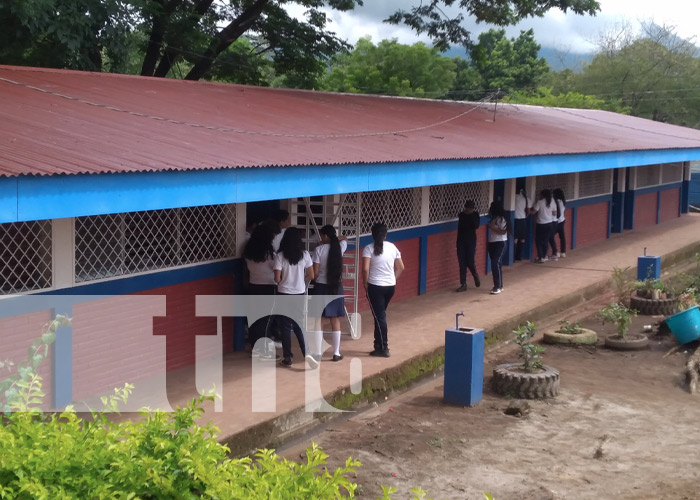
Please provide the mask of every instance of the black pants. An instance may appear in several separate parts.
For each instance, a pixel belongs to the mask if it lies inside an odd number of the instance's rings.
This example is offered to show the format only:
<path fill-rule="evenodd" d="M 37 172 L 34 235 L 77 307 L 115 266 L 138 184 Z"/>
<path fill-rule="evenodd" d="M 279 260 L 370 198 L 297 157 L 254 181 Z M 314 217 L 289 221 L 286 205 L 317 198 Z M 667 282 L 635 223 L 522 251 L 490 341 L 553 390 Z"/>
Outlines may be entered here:
<path fill-rule="evenodd" d="M 459 266 L 460 285 L 465 285 L 467 276 L 467 268 L 470 272 L 476 281 L 478 274 L 475 265 L 476 241 L 477 240 L 457 243 L 457 254 Z"/>
<path fill-rule="evenodd" d="M 281 324 L 281 339 L 284 359 L 289 359 L 292 357 L 291 336 L 292 332 L 294 333 L 297 339 L 302 355 L 306 356 L 306 348 L 303 333 L 299 325 L 291 317 L 280 315 L 278 317 Z M 299 318 L 303 317 L 303 303 L 299 301 L 299 310 L 297 316 Z M 277 292 L 278 296 L 303 296 L 306 294 L 288 294 Z"/>
<path fill-rule="evenodd" d="M 547 256 L 548 244 L 551 234 L 551 223 L 541 224 L 537 223 L 536 226 L 536 233 L 535 237 L 536 243 L 537 255 L 538 259 L 543 259 Z"/>
<path fill-rule="evenodd" d="M 388 328 L 386 316 L 386 310 L 395 291 L 395 286 L 381 286 L 368 284 L 367 290 L 367 294 L 371 307 L 374 319 L 374 349 L 379 351 L 388 349 Z"/>
<path fill-rule="evenodd" d="M 252 347 L 261 338 L 270 336 L 272 322 L 273 316 L 266 316 L 255 321 L 248 329 L 248 339 Z M 276 285 L 272 285 L 256 284 L 250 283 L 247 288 L 247 292 L 249 295 L 262 296 L 272 296 L 276 294 Z"/>
<path fill-rule="evenodd" d="M 566 252 L 565 222 L 565 221 L 553 223 L 553 229 L 552 234 L 549 242 L 553 253 L 556 254 L 557 252 L 557 248 L 555 238 L 556 234 L 559 236 L 560 244 L 560 248 L 559 252 L 564 253 Z"/>
<path fill-rule="evenodd" d="M 499 289 L 503 289 L 502 272 L 502 260 L 506 245 L 506 241 L 497 241 L 495 242 L 489 242 L 487 247 L 491 263 L 491 269 L 493 278 L 494 288 Z"/>

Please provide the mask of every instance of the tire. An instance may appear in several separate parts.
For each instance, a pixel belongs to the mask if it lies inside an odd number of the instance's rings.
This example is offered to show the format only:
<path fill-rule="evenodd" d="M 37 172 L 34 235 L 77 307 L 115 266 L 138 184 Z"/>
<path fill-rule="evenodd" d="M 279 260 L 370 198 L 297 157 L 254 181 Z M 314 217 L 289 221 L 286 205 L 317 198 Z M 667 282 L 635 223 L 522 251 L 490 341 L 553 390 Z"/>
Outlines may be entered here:
<path fill-rule="evenodd" d="M 493 371 L 492 386 L 495 392 L 501 395 L 522 399 L 534 399 L 553 398 L 557 396 L 559 392 L 560 382 L 560 375 L 559 371 L 544 364 L 540 371 L 533 373 L 518 372 L 518 368 L 522 367 L 522 363 L 511 363 L 496 366 Z"/>
<path fill-rule="evenodd" d="M 674 297 L 665 299 L 649 299 L 636 296 L 632 296 L 630 299 L 630 308 L 637 310 L 638 314 L 643 315 L 654 315 L 669 316 L 676 313 L 678 299 Z"/>
<path fill-rule="evenodd" d="M 597 344 L 597 333 L 593 330 L 582 328 L 582 332 L 578 334 L 567 334 L 554 331 L 546 331 L 543 335 L 543 339 L 544 343 L 557 344 L 592 345 Z"/>
<path fill-rule="evenodd" d="M 630 334 L 626 334 L 624 339 L 620 339 L 618 335 L 612 335 L 605 338 L 605 345 L 606 347 L 618 350 L 637 350 L 646 348 L 649 344 L 649 340 L 647 336 L 642 334 Z"/>

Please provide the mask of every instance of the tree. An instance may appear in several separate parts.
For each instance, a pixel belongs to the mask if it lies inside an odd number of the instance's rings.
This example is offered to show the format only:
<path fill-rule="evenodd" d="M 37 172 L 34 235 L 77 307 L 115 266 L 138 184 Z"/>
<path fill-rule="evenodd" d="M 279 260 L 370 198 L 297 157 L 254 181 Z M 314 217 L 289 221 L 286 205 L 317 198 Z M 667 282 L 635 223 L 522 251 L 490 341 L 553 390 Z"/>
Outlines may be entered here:
<path fill-rule="evenodd" d="M 323 88 L 334 91 L 367 93 L 422 97 L 442 97 L 451 87 L 455 77 L 455 63 L 449 58 L 441 56 L 435 48 L 431 49 L 419 42 L 410 46 L 399 44 L 397 40 L 383 40 L 376 47 L 368 36 L 359 40 L 354 50 L 348 54 L 340 54 L 331 62 L 331 71 L 322 83 Z"/>
<path fill-rule="evenodd" d="M 571 11 L 579 15 L 588 14 L 593 15 L 601 8 L 597 0 L 431 0 L 405 11 L 400 9 L 385 21 L 394 24 L 406 24 L 420 34 L 424 33 L 428 35 L 439 50 L 444 51 L 453 44 L 462 45 L 468 48 L 472 45 L 469 31 L 463 27 L 464 13 L 478 22 L 484 22 L 501 26 L 513 25 L 526 18 L 533 17 L 541 17 L 552 8 L 558 8 L 564 12 Z M 451 18 L 447 13 L 456 11 L 458 12 Z"/>
<path fill-rule="evenodd" d="M 526 91 L 514 91 L 505 97 L 504 102 L 519 104 L 528 104 L 549 107 L 555 107 L 585 109 L 598 109 L 612 111 L 624 114 L 629 114 L 629 108 L 622 105 L 620 99 L 605 100 L 575 92 L 570 92 L 559 94 L 553 94 L 552 89 L 547 87 L 539 87 L 536 92 Z"/>

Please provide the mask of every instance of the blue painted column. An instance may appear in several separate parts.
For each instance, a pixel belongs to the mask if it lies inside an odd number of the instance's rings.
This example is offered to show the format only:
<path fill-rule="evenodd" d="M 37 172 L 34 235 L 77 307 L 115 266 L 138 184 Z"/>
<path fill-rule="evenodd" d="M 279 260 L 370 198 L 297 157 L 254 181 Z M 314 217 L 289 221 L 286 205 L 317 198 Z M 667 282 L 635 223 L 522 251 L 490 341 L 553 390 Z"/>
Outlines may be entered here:
<path fill-rule="evenodd" d="M 576 248 L 577 238 L 578 213 L 578 207 L 574 206 L 572 209 L 571 222 L 571 238 L 570 247 L 572 250 Z"/>
<path fill-rule="evenodd" d="M 514 239 L 513 235 L 514 221 L 514 211 L 509 211 L 508 214 L 511 231 L 508 235 L 508 238 L 506 248 L 505 260 L 504 264 L 506 264 L 509 266 L 513 266 L 514 262 Z"/>
<path fill-rule="evenodd" d="M 625 179 L 620 179 L 624 171 L 619 169 L 614 169 L 613 172 L 614 177 L 613 182 L 613 188 L 610 230 L 613 233 L 623 233 L 624 213 L 624 209 L 625 191 L 624 186 L 620 186 Z"/>
<path fill-rule="evenodd" d="M 690 180 L 683 180 L 681 188 L 680 205 L 679 210 L 679 214 L 685 214 L 689 213 L 689 204 Z"/>
<path fill-rule="evenodd" d="M 634 224 L 635 202 L 636 194 L 634 190 L 628 190 L 625 195 L 624 206 L 624 214 L 623 229 L 628 230 L 634 229 Z"/>
<path fill-rule="evenodd" d="M 418 294 L 421 295 L 426 293 L 427 283 L 428 250 L 428 235 L 421 235 L 419 238 L 419 271 Z"/>
<path fill-rule="evenodd" d="M 613 201 L 611 200 L 608 204 L 608 219 L 606 237 L 610 239 L 612 228 L 612 217 L 613 205 Z"/>
<path fill-rule="evenodd" d="M 473 406 L 482 400 L 484 365 L 484 330 L 466 327 L 445 330 L 445 360 L 444 383 L 444 402 L 451 404 L 465 406 Z"/>

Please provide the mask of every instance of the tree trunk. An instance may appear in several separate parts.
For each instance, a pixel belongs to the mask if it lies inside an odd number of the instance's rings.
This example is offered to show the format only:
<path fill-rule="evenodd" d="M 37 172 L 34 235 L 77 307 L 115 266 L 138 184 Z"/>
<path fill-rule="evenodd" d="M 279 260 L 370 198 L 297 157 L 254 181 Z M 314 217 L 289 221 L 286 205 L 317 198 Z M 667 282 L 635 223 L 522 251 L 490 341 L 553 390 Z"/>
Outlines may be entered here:
<path fill-rule="evenodd" d="M 252 24 L 256 21 L 270 0 L 257 0 L 254 4 L 243 12 L 240 16 L 219 32 L 205 52 L 195 60 L 194 66 L 186 76 L 185 79 L 190 80 L 198 80 L 204 76 L 210 69 L 216 57 L 227 48 L 244 33 L 249 29 Z"/>
<path fill-rule="evenodd" d="M 163 0 L 153 0 L 161 6 L 161 11 L 152 15 L 152 24 L 141 71 L 141 76 L 152 76 L 156 67 L 162 46 L 165 29 L 167 15 L 163 4 Z"/>

